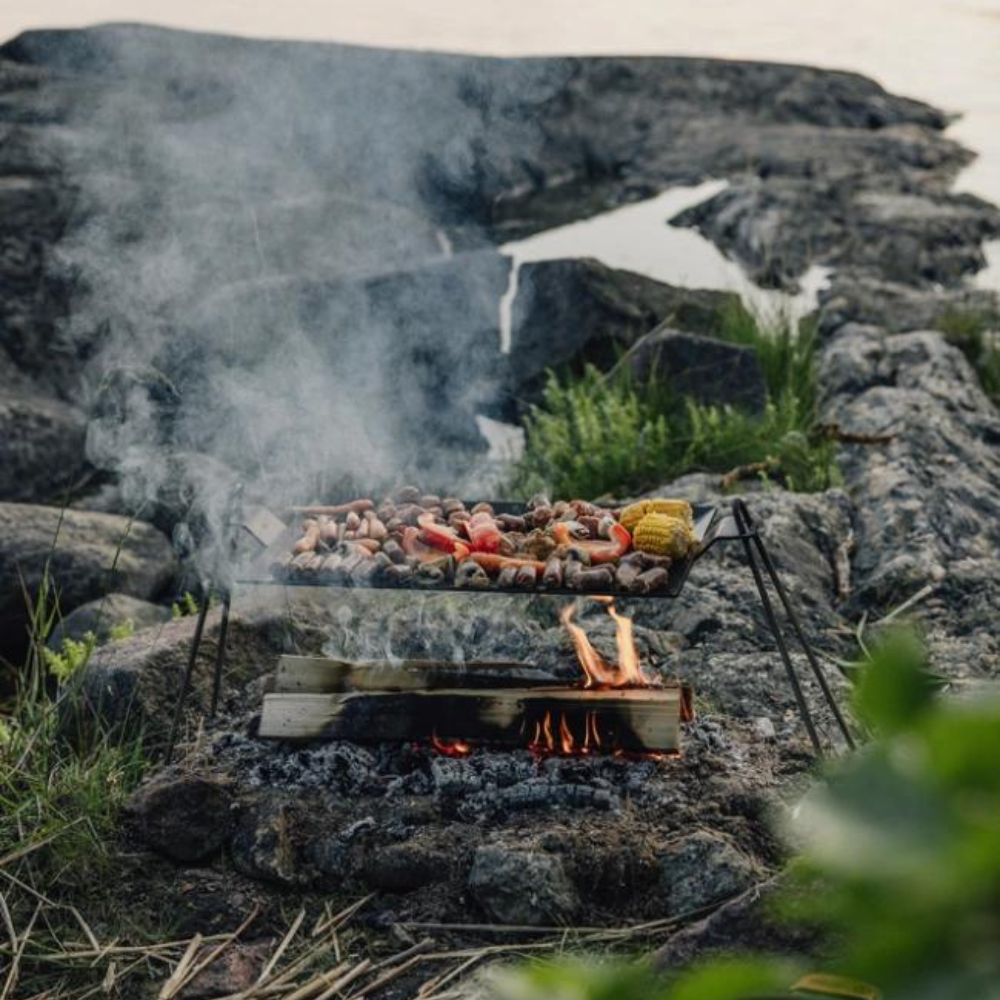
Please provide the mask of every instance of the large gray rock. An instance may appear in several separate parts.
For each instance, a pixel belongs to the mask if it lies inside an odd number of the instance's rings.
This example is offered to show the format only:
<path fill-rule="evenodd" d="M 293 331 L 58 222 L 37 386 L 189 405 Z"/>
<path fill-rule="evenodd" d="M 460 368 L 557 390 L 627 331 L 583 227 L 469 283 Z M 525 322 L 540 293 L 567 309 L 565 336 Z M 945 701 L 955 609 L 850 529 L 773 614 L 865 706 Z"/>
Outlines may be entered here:
<path fill-rule="evenodd" d="M 660 883 L 664 898 L 666 916 L 677 916 L 693 913 L 715 903 L 735 896 L 762 879 L 762 872 L 758 863 L 743 852 L 725 837 L 704 831 L 700 831 L 683 838 L 665 851 L 660 859 Z"/>
<path fill-rule="evenodd" d="M 580 905 L 577 894 L 558 856 L 533 850 L 519 850 L 500 845 L 484 845 L 477 849 L 468 880 L 469 891 L 491 918 L 503 923 L 533 926 L 569 923 Z"/>
<path fill-rule="evenodd" d="M 10 392 L 0 388 L 0 500 L 32 502 L 61 502 L 85 466 L 83 449 L 86 423 L 84 414 L 56 398 L 39 392 Z"/>
<path fill-rule="evenodd" d="M 90 725 L 95 719 L 108 726 L 139 726 L 150 745 L 159 745 L 170 727 L 188 660 L 196 626 L 196 616 L 185 616 L 98 648 L 89 660 L 81 676 L 82 696 L 78 713 L 67 719 L 67 725 Z M 259 708 L 260 690 L 246 688 L 246 684 L 274 670 L 283 636 L 283 623 L 272 615 L 237 611 L 230 618 L 222 693 L 222 708 Z M 208 708 L 222 612 L 216 609 L 209 612 L 194 672 L 185 720 L 195 726 Z"/>
<path fill-rule="evenodd" d="M 683 332 L 664 324 L 638 340 L 626 356 L 626 362 L 636 380 L 708 404 L 736 406 L 754 412 L 762 412 L 766 402 L 766 386 L 759 361 L 753 348 Z"/>
<path fill-rule="evenodd" d="M 144 599 L 157 597 L 171 581 L 175 566 L 173 551 L 167 539 L 151 525 L 119 516 L 23 504 L 0 503 L 0 640 L 5 650 L 15 655 L 26 643 L 27 613 L 21 584 L 33 599 L 38 594 L 46 569 L 57 593 L 61 612 L 66 613 L 109 592 L 118 592 Z"/>
<path fill-rule="evenodd" d="M 51 632 L 47 643 L 50 648 L 58 650 L 66 638 L 80 641 L 87 633 L 93 633 L 100 644 L 107 641 L 113 628 L 129 623 L 134 631 L 163 624 L 171 620 L 171 608 L 120 593 L 113 593 L 80 606 L 62 619 Z"/>

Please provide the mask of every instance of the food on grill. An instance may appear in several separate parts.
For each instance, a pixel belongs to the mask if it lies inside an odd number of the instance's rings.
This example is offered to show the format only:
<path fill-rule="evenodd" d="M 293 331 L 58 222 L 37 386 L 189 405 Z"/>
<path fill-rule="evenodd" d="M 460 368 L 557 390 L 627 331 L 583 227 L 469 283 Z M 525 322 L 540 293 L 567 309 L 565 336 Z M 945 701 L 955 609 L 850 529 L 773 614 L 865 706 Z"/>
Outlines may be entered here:
<path fill-rule="evenodd" d="M 670 587 L 670 563 L 688 558 L 696 542 L 692 510 L 686 501 L 659 498 L 639 501 L 618 511 L 580 500 L 550 502 L 546 497 L 533 497 L 522 514 L 496 513 L 488 502 L 468 508 L 462 500 L 423 493 L 414 487 L 405 487 L 378 503 L 365 498 L 338 505 L 314 505 L 292 509 L 303 517 L 300 537 L 272 562 L 271 571 L 277 579 L 303 583 L 369 584 L 382 583 L 407 586 L 544 590 L 567 588 L 582 592 L 656 593 Z"/>

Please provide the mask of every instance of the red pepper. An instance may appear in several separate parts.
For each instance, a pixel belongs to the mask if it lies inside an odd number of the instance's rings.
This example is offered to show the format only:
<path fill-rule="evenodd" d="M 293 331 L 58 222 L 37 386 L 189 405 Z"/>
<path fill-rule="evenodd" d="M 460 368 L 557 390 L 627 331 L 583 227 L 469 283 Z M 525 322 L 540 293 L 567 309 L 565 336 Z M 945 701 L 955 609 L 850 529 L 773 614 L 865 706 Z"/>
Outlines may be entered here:
<path fill-rule="evenodd" d="M 501 540 L 501 532 L 492 516 L 484 510 L 471 516 L 465 527 L 471 543 L 471 549 L 475 552 L 495 553 L 499 551 Z"/>
<path fill-rule="evenodd" d="M 616 522 L 610 526 L 609 531 L 611 538 L 607 541 L 573 542 L 574 546 L 589 553 L 591 564 L 601 564 L 615 561 L 625 555 L 631 546 L 632 542 L 631 534 L 624 526 Z"/>
<path fill-rule="evenodd" d="M 420 528 L 422 540 L 433 547 L 449 553 L 453 552 L 457 536 L 449 526 L 435 522 L 433 513 L 425 513 L 418 516 L 417 521 Z"/>
<path fill-rule="evenodd" d="M 410 556 L 414 556 L 422 562 L 436 561 L 443 558 L 441 550 L 430 547 L 420 539 L 420 529 L 412 526 L 407 526 L 403 530 L 401 545 L 405 553 Z"/>

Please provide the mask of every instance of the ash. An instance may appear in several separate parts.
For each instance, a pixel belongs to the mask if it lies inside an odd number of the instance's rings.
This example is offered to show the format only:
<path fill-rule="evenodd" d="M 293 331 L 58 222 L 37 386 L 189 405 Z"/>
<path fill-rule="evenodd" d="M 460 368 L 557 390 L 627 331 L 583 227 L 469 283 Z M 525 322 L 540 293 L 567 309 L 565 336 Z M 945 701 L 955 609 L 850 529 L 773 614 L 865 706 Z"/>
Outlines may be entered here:
<path fill-rule="evenodd" d="M 667 805 L 675 795 L 673 778 L 704 766 L 706 758 L 722 752 L 730 757 L 734 750 L 718 722 L 706 718 L 684 726 L 684 754 L 681 758 L 633 759 L 606 756 L 538 757 L 526 750 L 475 750 L 466 757 L 451 757 L 423 745 L 377 744 L 369 747 L 347 742 L 330 742 L 302 748 L 228 733 L 218 737 L 211 750 L 215 762 L 246 792 L 261 790 L 313 793 L 332 801 L 366 798 L 401 802 L 418 798 L 430 800 L 442 815 L 468 822 L 493 820 L 505 814 L 542 809 L 574 809 L 619 810 L 626 802 L 655 807 Z"/>

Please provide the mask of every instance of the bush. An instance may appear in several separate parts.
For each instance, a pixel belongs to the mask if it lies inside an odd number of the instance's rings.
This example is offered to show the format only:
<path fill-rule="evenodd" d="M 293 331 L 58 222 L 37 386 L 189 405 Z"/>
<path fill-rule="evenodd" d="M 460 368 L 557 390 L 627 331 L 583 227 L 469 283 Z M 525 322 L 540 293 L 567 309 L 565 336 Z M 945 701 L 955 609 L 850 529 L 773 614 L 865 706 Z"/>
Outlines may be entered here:
<path fill-rule="evenodd" d="M 761 415 L 726 406 L 709 406 L 673 395 L 668 387 L 637 385 L 623 368 L 607 375 L 589 366 L 581 376 L 563 378 L 550 371 L 540 405 L 532 407 L 525 421 L 526 451 L 513 470 L 511 490 L 524 496 L 540 490 L 559 496 L 592 497 L 640 492 L 691 471 L 727 472 L 737 467 L 754 466 L 758 474 L 780 480 L 790 488 L 806 491 L 824 490 L 839 481 L 834 461 L 835 444 L 812 435 L 816 395 L 813 367 L 816 335 L 808 326 L 797 334 L 787 323 L 774 330 L 763 330 L 742 308 L 721 314 L 718 334 L 724 339 L 753 347 L 761 363 L 767 388 L 767 402 Z"/>

